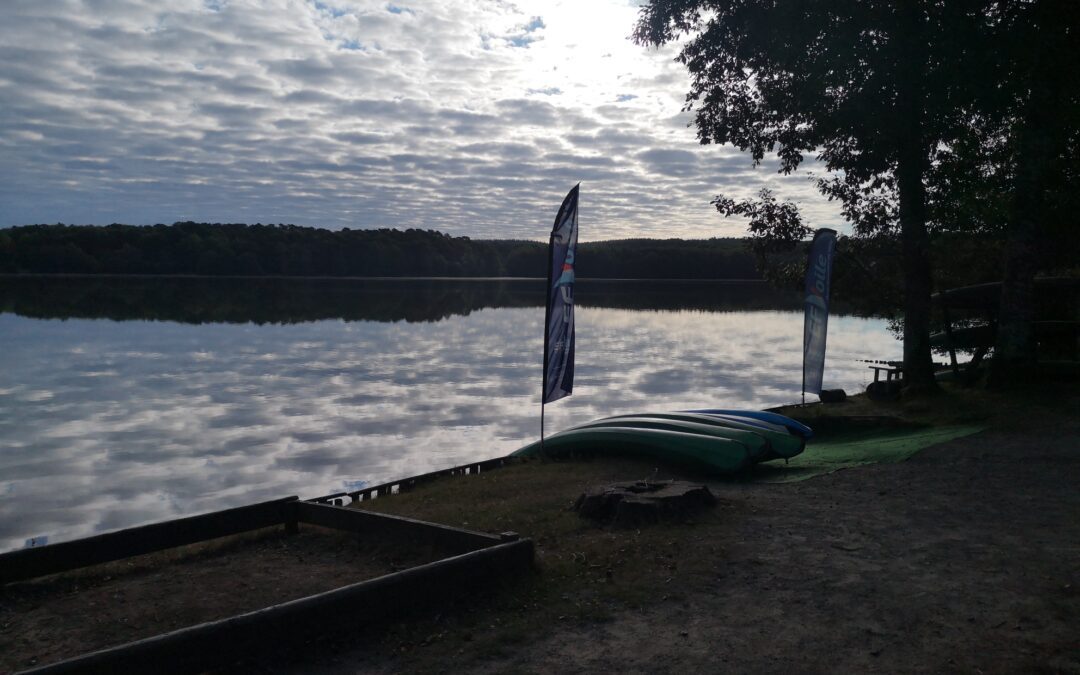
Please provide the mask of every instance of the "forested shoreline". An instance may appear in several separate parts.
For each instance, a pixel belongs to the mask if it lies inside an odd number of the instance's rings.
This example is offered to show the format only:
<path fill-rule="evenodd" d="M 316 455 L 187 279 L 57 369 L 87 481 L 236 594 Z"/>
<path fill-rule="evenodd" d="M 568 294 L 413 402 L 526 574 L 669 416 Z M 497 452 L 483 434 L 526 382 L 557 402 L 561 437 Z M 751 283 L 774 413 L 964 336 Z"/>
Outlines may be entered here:
<path fill-rule="evenodd" d="M 135 226 L 115 224 L 103 226 L 33 225 L 0 229 L 0 275 L 55 275 L 286 278 L 541 278 L 546 277 L 547 243 L 521 240 L 475 240 L 430 230 L 332 230 L 291 225 L 180 223 L 169 225 Z M 796 245 L 784 251 L 763 254 L 753 246 L 762 242 L 752 238 L 716 238 L 704 240 L 664 239 L 630 239 L 579 243 L 576 267 L 578 278 L 597 279 L 769 281 L 774 287 L 790 290 L 801 289 L 806 247 Z M 894 237 L 880 236 L 870 239 L 840 237 L 833 274 L 833 297 L 850 303 L 852 312 L 898 315 L 902 296 L 900 242 Z M 1001 280 L 1003 253 L 1001 237 L 941 234 L 932 241 L 935 290 Z M 1067 268 L 1047 267 L 1045 271 L 1069 274 Z"/>
<path fill-rule="evenodd" d="M 31 225 L 0 230 L 0 273 L 243 276 L 385 277 L 542 277 L 546 275 L 547 249 L 546 243 L 516 240 L 475 240 L 430 230 L 332 230 L 291 225 L 180 223 L 169 225 L 137 226 L 116 224 L 105 226 Z M 761 279 L 753 255 L 742 238 L 698 240 L 640 239 L 580 243 L 578 275 L 593 278 L 690 279 Z"/>

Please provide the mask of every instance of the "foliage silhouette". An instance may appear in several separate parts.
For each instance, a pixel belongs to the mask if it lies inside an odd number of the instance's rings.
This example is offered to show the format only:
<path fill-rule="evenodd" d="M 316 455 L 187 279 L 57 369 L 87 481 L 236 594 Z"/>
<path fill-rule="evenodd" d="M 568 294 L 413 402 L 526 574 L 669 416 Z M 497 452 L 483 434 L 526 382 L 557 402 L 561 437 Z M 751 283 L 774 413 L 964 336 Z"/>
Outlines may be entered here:
<path fill-rule="evenodd" d="M 927 181 L 933 153 L 960 128 L 977 95 L 979 59 L 990 46 L 981 31 L 981 3 L 949 3 L 927 0 L 894 3 L 836 0 L 812 2 L 651 0 L 642 10 L 634 37 L 641 43 L 660 45 L 689 35 L 678 57 L 693 77 L 687 107 L 696 109 L 697 134 L 702 143 L 731 143 L 750 154 L 756 164 L 775 151 L 783 173 L 794 171 L 811 151 L 835 174 L 818 185 L 830 197 L 840 199 L 858 234 L 892 233 L 898 228 L 903 257 L 904 363 L 907 385 L 922 389 L 935 388 L 929 343 L 931 274 Z"/>
<path fill-rule="evenodd" d="M 185 222 L 172 225 L 132 226 L 114 224 L 105 227 L 52 225 L 34 225 L 0 230 L 0 272 L 19 273 L 212 275 L 216 276 L 501 277 L 541 277 L 545 276 L 546 243 L 508 240 L 473 240 L 429 230 L 330 230 L 289 225 L 212 224 Z M 599 278 L 646 278 L 759 279 L 752 256 L 741 239 L 717 239 L 690 241 L 643 239 L 580 243 L 580 276 Z"/>

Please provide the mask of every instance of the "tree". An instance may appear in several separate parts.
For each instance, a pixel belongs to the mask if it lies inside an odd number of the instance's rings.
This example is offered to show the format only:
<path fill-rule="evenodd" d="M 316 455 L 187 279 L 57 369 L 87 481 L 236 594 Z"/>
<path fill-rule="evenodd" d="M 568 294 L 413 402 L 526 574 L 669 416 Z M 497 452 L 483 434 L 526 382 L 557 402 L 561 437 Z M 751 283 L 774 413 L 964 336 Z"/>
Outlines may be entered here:
<path fill-rule="evenodd" d="M 686 107 L 696 110 L 695 123 L 701 143 L 731 143 L 750 154 L 756 164 L 775 151 L 784 174 L 796 170 L 808 152 L 815 152 L 828 171 L 841 175 L 820 184 L 825 193 L 845 201 L 845 209 L 857 211 L 887 202 L 893 196 L 903 255 L 904 297 L 904 367 L 907 386 L 921 391 L 935 388 L 929 341 L 931 277 L 926 179 L 936 149 L 954 135 L 973 99 L 976 68 L 986 44 L 979 29 L 984 3 L 917 0 L 866 2 L 855 0 L 808 0 L 796 3 L 766 0 L 652 0 L 643 7 L 634 35 L 638 43 L 660 45 L 687 36 L 678 58 L 693 76 Z M 866 210 L 866 227 L 874 226 L 874 211 Z"/>
<path fill-rule="evenodd" d="M 1002 145 L 1010 150 L 1006 176 L 1010 180 L 1006 258 L 991 379 L 993 386 L 1008 386 L 1026 378 L 1035 359 L 1034 318 L 1034 278 L 1041 262 L 1047 262 L 1045 243 L 1073 240 L 1067 229 L 1075 229 L 1080 201 L 1076 188 L 1080 158 L 1080 58 L 1080 12 L 1070 0 L 1031 0 L 1002 3 L 991 16 L 997 52 L 995 86 L 984 90 L 981 107 L 989 113 L 982 119 L 991 129 L 1002 120 L 1009 126 Z M 1076 253 L 1076 246 L 1063 246 L 1064 250 Z"/>
<path fill-rule="evenodd" d="M 762 188 L 757 199 L 738 201 L 719 195 L 711 203 L 725 216 L 740 216 L 748 219 L 749 245 L 754 254 L 758 267 L 766 279 L 776 284 L 790 285 L 797 279 L 802 279 L 805 259 L 796 261 L 792 254 L 801 242 L 812 234 L 812 229 L 805 225 L 797 205 L 791 202 L 779 203 L 770 189 Z"/>

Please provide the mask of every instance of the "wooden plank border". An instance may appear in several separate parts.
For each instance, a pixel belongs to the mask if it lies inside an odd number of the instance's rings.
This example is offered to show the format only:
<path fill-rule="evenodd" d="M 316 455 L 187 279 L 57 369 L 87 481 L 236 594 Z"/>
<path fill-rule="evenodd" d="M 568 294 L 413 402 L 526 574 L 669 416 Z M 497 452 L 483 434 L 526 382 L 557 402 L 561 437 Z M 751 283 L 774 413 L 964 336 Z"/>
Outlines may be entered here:
<path fill-rule="evenodd" d="M 304 500 L 309 502 L 341 505 L 347 497 L 354 503 L 410 490 L 421 484 L 444 476 L 473 475 L 499 468 L 522 461 L 524 461 L 511 455 L 457 466 L 371 486 L 359 490 L 338 492 Z"/>
<path fill-rule="evenodd" d="M 392 515 L 320 503 L 301 502 L 294 496 L 185 518 L 146 525 L 61 543 L 0 554 L 0 585 L 77 569 L 281 524 L 293 532 L 300 522 L 337 530 L 424 542 L 441 547 L 454 554 L 464 553 L 519 538 L 515 533 L 490 534 Z"/>
<path fill-rule="evenodd" d="M 499 544 L 340 588 L 221 620 L 205 623 L 84 655 L 24 672 L 35 675 L 53 675 L 65 673 L 187 673 L 217 666 L 226 666 L 266 645 L 295 644 L 330 630 L 346 630 L 351 627 L 396 617 L 459 593 L 470 585 L 500 576 L 525 573 L 533 562 L 533 543 L 529 538 Z"/>
<path fill-rule="evenodd" d="M 436 545 L 458 554 L 490 546 L 518 536 L 513 533 L 494 535 L 397 516 L 326 504 L 299 502 L 294 505 L 298 522 L 351 532 L 413 539 Z"/>
<path fill-rule="evenodd" d="M 0 585 L 85 567 L 281 524 L 295 528 L 297 496 L 290 497 L 184 518 L 140 526 L 75 540 L 0 554 Z"/>
<path fill-rule="evenodd" d="M 522 575 L 533 565 L 534 543 L 511 532 L 494 535 L 401 517 L 319 503 L 299 502 L 295 496 L 256 504 L 0 555 L 0 583 L 18 581 L 281 524 L 294 531 L 300 522 L 344 531 L 431 543 L 452 552 L 451 557 L 384 576 L 220 620 L 204 623 L 31 669 L 25 673 L 186 673 L 227 665 L 268 646 L 299 643 L 333 631 L 394 618 L 462 592 L 469 587 L 506 575 Z"/>

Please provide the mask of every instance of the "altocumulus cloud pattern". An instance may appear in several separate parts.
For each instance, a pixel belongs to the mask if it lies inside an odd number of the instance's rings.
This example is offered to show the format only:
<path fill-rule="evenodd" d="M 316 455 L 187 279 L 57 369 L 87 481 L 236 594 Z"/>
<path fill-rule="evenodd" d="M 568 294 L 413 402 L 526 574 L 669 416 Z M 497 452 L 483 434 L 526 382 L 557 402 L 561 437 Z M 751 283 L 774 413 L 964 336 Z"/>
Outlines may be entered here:
<path fill-rule="evenodd" d="M 45 222 L 133 224 L 176 221 L 283 222 L 330 227 L 416 227 L 475 237 L 542 238 L 553 208 L 571 184 L 583 181 L 582 238 L 588 240 L 637 236 L 717 237 L 742 233 L 742 222 L 721 220 L 707 202 L 718 192 L 744 197 L 764 186 L 801 203 L 813 225 L 836 224 L 838 215 L 803 176 L 783 177 L 730 148 L 698 145 L 682 106 L 689 79 L 671 50 L 648 50 L 629 41 L 637 10 L 626 0 L 578 2 L 453 0 L 390 3 L 361 0 L 173 0 L 7 0 L 0 10 L 0 226 Z"/>

